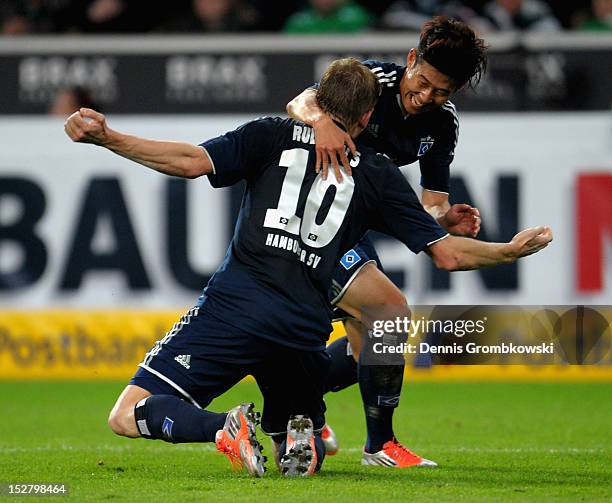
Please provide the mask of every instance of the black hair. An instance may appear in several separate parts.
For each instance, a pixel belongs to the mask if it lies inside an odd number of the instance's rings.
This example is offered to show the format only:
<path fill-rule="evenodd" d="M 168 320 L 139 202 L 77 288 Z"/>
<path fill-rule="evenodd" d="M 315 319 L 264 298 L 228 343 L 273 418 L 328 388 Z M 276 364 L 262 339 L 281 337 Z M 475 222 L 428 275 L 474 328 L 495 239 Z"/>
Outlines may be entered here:
<path fill-rule="evenodd" d="M 466 24 L 455 19 L 442 16 L 438 16 L 423 24 L 417 51 L 417 61 L 424 60 L 449 78 L 455 85 L 458 90 L 467 83 L 472 89 L 476 86 L 486 71 L 487 61 L 487 47 L 483 39 L 477 37 L 473 30 Z"/>

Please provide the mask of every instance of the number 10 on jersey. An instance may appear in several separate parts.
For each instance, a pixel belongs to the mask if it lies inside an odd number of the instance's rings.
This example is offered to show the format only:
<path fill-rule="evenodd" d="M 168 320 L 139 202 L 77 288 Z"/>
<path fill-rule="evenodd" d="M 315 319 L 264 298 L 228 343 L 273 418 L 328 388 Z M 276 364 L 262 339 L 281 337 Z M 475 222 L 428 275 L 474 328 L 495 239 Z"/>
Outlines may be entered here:
<path fill-rule="evenodd" d="M 294 235 L 299 235 L 304 243 L 315 248 L 322 248 L 331 242 L 341 227 L 350 204 L 354 190 L 354 181 L 352 177 L 344 174 L 342 183 L 338 183 L 334 176 L 329 176 L 324 181 L 320 173 L 315 179 L 308 194 L 302 218 L 296 215 L 300 191 L 305 178 L 309 155 L 309 150 L 297 148 L 283 151 L 278 166 L 287 168 L 277 207 L 268 209 L 265 214 L 264 227 L 283 230 Z M 335 186 L 335 194 L 329 210 L 322 223 L 316 224 L 316 218 L 325 196 Z"/>

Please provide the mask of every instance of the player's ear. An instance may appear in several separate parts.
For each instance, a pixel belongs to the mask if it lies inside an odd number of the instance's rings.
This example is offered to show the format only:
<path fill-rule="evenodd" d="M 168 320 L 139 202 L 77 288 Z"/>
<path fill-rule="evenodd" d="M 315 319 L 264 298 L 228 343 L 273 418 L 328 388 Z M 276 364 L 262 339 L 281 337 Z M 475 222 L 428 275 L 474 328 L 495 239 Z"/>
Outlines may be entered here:
<path fill-rule="evenodd" d="M 413 66 L 416 61 L 416 55 L 417 57 L 416 49 L 412 47 L 408 53 L 406 63 L 407 63 L 407 67 L 410 68 Z"/>
<path fill-rule="evenodd" d="M 369 112 L 364 113 L 360 119 L 359 124 L 362 128 L 365 128 L 367 125 L 370 119 L 373 112 L 373 110 L 367 111 Z"/>

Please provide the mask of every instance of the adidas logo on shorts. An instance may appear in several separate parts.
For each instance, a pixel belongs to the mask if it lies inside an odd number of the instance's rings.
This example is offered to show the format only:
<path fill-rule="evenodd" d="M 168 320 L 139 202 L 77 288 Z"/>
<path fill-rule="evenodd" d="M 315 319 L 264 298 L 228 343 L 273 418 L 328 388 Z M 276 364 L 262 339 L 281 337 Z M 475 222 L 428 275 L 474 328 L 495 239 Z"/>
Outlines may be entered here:
<path fill-rule="evenodd" d="M 190 363 L 191 355 L 177 355 L 174 359 L 180 364 L 187 369 L 190 369 Z"/>

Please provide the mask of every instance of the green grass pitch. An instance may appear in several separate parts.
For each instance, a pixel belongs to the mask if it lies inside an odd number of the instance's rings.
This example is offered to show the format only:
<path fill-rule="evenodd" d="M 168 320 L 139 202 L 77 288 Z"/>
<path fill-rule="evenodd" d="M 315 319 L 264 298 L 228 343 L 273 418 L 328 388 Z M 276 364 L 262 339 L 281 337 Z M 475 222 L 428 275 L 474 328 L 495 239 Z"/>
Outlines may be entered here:
<path fill-rule="evenodd" d="M 612 384 L 598 383 L 406 383 L 394 426 L 399 439 L 418 453 L 440 463 L 438 469 L 414 468 L 403 470 L 360 466 L 360 452 L 364 439 L 364 423 L 357 387 L 328 396 L 328 419 L 341 440 L 341 452 L 327 459 L 321 474 L 307 479 L 281 479 L 271 461 L 265 479 L 255 479 L 232 472 L 229 462 L 209 444 L 168 445 L 160 441 L 130 440 L 114 436 L 106 426 L 106 415 L 124 384 L 116 383 L 22 383 L 0 382 L 0 482 L 65 482 L 69 488 L 69 498 L 78 501 L 369 501 L 546 501 L 553 500 L 612 501 Z M 262 400 L 253 382 L 244 382 L 212 404 L 211 410 L 224 410 L 242 401 L 254 401 L 260 410 Z M 34 500 L 7 496 L 6 501 Z M 268 439 L 263 440 L 268 455 Z"/>

